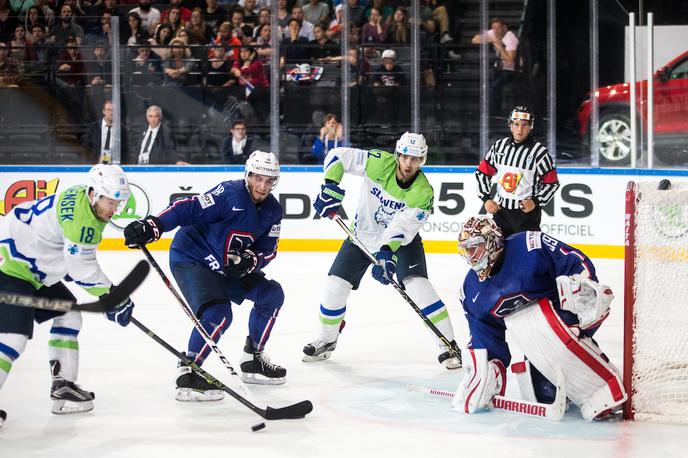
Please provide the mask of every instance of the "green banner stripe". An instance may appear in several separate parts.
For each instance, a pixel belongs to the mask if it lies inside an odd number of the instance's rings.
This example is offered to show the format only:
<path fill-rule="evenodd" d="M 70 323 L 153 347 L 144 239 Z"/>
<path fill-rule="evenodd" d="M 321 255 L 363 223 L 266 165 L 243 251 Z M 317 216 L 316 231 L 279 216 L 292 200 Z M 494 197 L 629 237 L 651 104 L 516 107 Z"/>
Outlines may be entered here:
<path fill-rule="evenodd" d="M 12 366 L 12 362 L 4 359 L 0 359 L 0 370 L 5 371 L 3 372 L 9 373 L 10 370 Z"/>
<path fill-rule="evenodd" d="M 448 312 L 445 308 L 441 313 L 436 315 L 429 319 L 434 324 L 436 324 L 441 321 L 448 317 Z"/>
<path fill-rule="evenodd" d="M 49 341 L 49 346 L 59 348 L 63 348 L 67 349 L 78 350 L 79 349 L 79 345 L 77 341 L 65 340 L 54 339 Z"/>
<path fill-rule="evenodd" d="M 337 325 L 341 322 L 343 318 L 341 318 L 343 317 L 330 319 L 331 318 L 325 318 L 323 315 L 322 317 L 321 315 L 320 320 L 323 324 L 330 325 Z"/>

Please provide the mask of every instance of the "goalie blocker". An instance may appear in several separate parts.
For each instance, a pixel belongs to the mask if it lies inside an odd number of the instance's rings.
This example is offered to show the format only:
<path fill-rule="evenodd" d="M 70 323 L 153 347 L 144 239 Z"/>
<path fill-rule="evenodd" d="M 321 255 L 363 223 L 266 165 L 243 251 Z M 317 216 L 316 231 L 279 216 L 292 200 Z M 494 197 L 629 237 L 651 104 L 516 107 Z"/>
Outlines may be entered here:
<path fill-rule="evenodd" d="M 577 326 L 568 327 L 561 319 L 548 299 L 540 299 L 539 301 L 505 317 L 504 321 L 512 337 L 532 364 L 550 381 L 556 380 L 558 367 L 563 371 L 567 396 L 580 408 L 582 416 L 586 420 L 602 417 L 613 411 L 628 399 L 616 367 L 610 364 L 595 342 L 590 337 L 580 337 Z"/>

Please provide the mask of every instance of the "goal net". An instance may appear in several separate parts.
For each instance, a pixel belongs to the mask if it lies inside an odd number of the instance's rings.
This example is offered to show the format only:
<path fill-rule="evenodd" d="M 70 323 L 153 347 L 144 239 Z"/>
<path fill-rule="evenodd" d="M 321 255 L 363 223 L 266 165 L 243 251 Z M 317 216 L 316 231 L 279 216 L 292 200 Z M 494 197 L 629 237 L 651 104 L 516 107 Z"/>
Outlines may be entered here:
<path fill-rule="evenodd" d="M 630 398 L 624 407 L 624 418 L 676 423 L 688 423 L 688 183 L 662 181 L 658 182 L 629 182 L 626 195 L 625 248 L 624 383 Z"/>

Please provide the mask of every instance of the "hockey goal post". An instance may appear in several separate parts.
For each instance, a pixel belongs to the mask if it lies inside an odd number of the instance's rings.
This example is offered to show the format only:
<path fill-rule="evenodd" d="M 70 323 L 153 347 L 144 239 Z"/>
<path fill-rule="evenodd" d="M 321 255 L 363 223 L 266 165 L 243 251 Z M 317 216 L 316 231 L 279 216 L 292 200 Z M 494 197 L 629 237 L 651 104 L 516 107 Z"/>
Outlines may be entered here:
<path fill-rule="evenodd" d="M 626 190 L 624 300 L 624 385 L 629 396 L 624 408 L 624 418 L 673 423 L 688 423 L 688 183 L 662 180 L 653 182 L 629 182 Z"/>

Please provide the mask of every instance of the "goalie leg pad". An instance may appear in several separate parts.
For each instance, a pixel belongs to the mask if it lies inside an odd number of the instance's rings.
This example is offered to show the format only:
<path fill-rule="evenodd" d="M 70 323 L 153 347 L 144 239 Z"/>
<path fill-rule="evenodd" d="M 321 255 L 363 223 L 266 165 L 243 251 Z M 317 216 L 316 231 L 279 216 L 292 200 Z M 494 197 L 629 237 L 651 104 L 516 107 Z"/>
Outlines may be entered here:
<path fill-rule="evenodd" d="M 505 323 L 511 335 L 535 367 L 549 380 L 556 380 L 556 368 L 560 367 L 564 374 L 566 392 L 569 398 L 580 407 L 585 420 L 590 420 L 603 411 L 622 404 L 627 398 L 620 378 L 615 368 L 604 359 L 596 346 L 590 339 L 579 339 L 559 317 L 549 299 L 542 299 L 537 303 L 505 317 Z"/>
<path fill-rule="evenodd" d="M 464 377 L 452 401 L 452 407 L 465 413 L 470 414 L 482 409 L 491 407 L 494 396 L 504 394 L 506 387 L 506 371 L 502 362 L 496 359 L 488 360 L 487 349 L 469 349 L 470 358 L 468 360 Z"/>
<path fill-rule="evenodd" d="M 82 317 L 80 311 L 71 311 L 54 318 L 50 332 L 50 338 L 48 343 L 50 364 L 53 378 L 59 378 L 73 382 L 77 379 L 79 368 L 79 352 L 78 335 L 82 326 Z"/>
<path fill-rule="evenodd" d="M 8 375 L 14 361 L 22 354 L 26 347 L 28 341 L 28 337 L 22 334 L 8 333 L 0 333 L 0 388 L 2 387 Z"/>
<path fill-rule="evenodd" d="M 335 275 L 328 275 L 326 282 L 324 296 L 320 308 L 320 319 L 321 327 L 320 338 L 325 342 L 333 342 L 337 340 L 340 330 L 341 324 L 345 316 L 346 310 L 346 302 L 353 287 L 351 283 Z"/>

